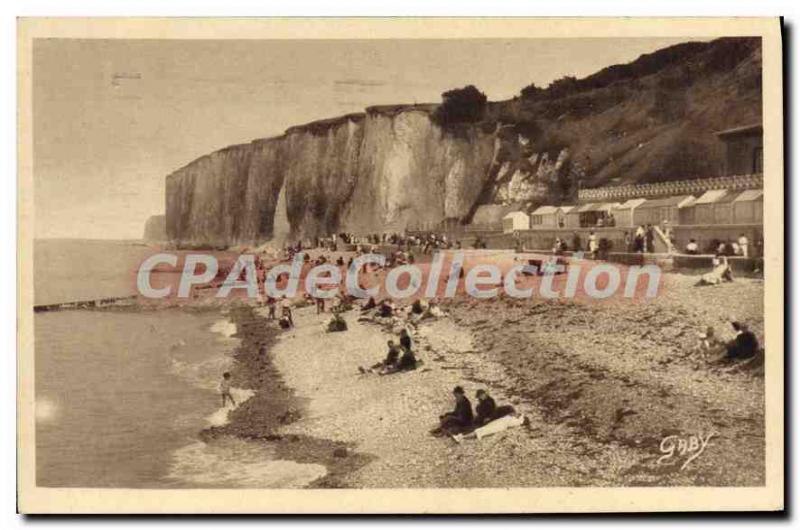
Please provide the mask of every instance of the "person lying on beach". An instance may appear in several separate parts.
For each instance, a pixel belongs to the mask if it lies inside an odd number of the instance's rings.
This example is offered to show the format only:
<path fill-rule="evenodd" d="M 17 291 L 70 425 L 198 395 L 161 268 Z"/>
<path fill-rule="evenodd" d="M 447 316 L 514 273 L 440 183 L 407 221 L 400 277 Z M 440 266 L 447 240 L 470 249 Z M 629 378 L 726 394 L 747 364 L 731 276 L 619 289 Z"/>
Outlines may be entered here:
<path fill-rule="evenodd" d="M 515 413 L 514 407 L 507 405 L 497 407 L 494 399 L 484 390 L 481 389 L 476 392 L 476 396 L 478 403 L 476 406 L 476 416 L 474 422 L 475 427 L 481 427 L 497 419 Z"/>
<path fill-rule="evenodd" d="M 453 435 L 466 433 L 472 430 L 474 417 L 471 403 L 466 396 L 464 390 L 461 386 L 457 386 L 452 390 L 456 403 L 453 411 L 441 415 L 439 419 L 440 426 L 430 431 L 432 435 L 437 436 Z"/>
<path fill-rule="evenodd" d="M 456 433 L 451 435 L 451 438 L 459 444 L 465 439 L 475 439 L 480 440 L 487 436 L 501 432 L 513 427 L 517 427 L 523 425 L 527 422 L 527 418 L 521 415 L 509 414 L 490 422 L 485 425 L 467 433 Z"/>
<path fill-rule="evenodd" d="M 220 383 L 219 388 L 220 393 L 222 398 L 222 406 L 225 407 L 226 405 L 226 400 L 229 399 L 233 406 L 236 406 L 236 403 L 231 393 L 231 381 L 230 383 L 231 374 L 228 372 L 224 372 L 223 377 Z"/>
<path fill-rule="evenodd" d="M 712 271 L 702 275 L 696 286 L 707 285 L 716 285 L 722 283 L 723 281 L 732 282 L 733 278 L 732 270 L 729 264 L 726 256 L 718 253 L 712 261 L 713 267 Z"/>

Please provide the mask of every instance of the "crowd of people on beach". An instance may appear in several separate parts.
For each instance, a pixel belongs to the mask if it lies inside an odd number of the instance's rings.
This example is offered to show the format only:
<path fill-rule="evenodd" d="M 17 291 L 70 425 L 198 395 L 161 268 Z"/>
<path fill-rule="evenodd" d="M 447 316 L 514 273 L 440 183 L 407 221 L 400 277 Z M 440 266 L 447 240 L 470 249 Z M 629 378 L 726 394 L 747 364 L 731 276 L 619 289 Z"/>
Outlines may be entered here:
<path fill-rule="evenodd" d="M 682 252 L 688 255 L 712 254 L 731 257 L 735 256 L 746 258 L 762 255 L 762 243 L 759 239 L 755 243 L 755 250 L 745 234 L 741 233 L 736 240 L 728 239 L 712 239 L 705 248 L 701 248 L 696 238 L 690 238 Z M 568 252 L 587 252 L 592 259 L 603 259 L 603 252 L 611 250 L 611 242 L 605 238 L 599 238 L 592 229 L 584 241 L 576 230 L 569 239 L 556 236 L 553 241 L 552 253 L 556 255 L 562 255 Z M 623 231 L 623 252 L 636 253 L 656 253 L 656 227 L 650 224 L 638 226 L 634 231 Z M 673 231 L 668 222 L 664 221 L 659 229 L 668 253 L 672 253 L 676 251 Z"/>
<path fill-rule="evenodd" d="M 449 238 L 446 233 L 428 232 L 411 233 L 378 233 L 359 236 L 351 233 L 334 234 L 329 237 L 316 237 L 311 245 L 337 253 L 340 242 L 354 246 L 356 254 L 381 252 L 387 255 L 387 267 L 415 262 L 411 249 L 416 249 L 423 254 L 431 254 L 438 250 L 459 250 L 463 248 L 461 240 Z M 649 223 L 637 226 L 635 230 L 623 232 L 623 252 L 644 254 L 657 252 L 656 240 L 660 238 L 668 253 L 676 252 L 674 232 L 669 221 L 665 220 L 658 227 Z M 696 238 L 691 238 L 681 251 L 688 255 L 713 254 L 718 258 L 722 256 L 747 258 L 761 255 L 763 243 L 759 240 L 753 245 L 745 234 L 741 233 L 736 240 L 728 239 L 724 240 L 714 239 L 707 243 L 706 248 L 701 248 Z M 554 255 L 565 255 L 570 252 L 584 252 L 587 258 L 605 260 L 612 249 L 612 241 L 591 230 L 583 237 L 575 230 L 570 238 L 555 237 L 551 250 Z M 485 249 L 488 245 L 480 233 L 474 235 L 469 249 Z M 290 260 L 305 247 L 299 240 L 297 244 L 286 246 L 286 258 Z M 521 240 L 515 232 L 515 249 L 520 252 L 524 250 Z M 397 246 L 398 252 L 386 252 L 385 246 Z M 340 257 L 339 265 L 343 264 Z M 614 226 L 606 224 L 601 226 Z"/>
<path fill-rule="evenodd" d="M 349 245 L 359 252 L 376 251 L 382 246 L 395 246 L 410 252 L 412 248 L 417 248 L 422 254 L 431 254 L 438 250 L 460 250 L 465 248 L 461 240 L 451 237 L 444 233 L 429 231 L 431 232 L 369 234 L 360 236 L 350 233 L 333 234 L 327 237 L 316 237 L 310 246 L 333 252 L 340 251 L 340 244 Z M 487 243 L 480 234 L 476 234 L 468 246 L 473 249 L 487 249 Z M 285 250 L 289 259 L 304 248 L 301 241 L 296 244 L 287 246 Z"/>
<path fill-rule="evenodd" d="M 289 330 L 295 327 L 293 310 L 298 307 L 314 305 L 317 315 L 330 313 L 331 317 L 325 324 L 327 332 L 339 332 L 348 330 L 343 314 L 357 308 L 359 321 L 376 323 L 392 330 L 387 340 L 385 353 L 372 365 L 358 367 L 357 373 L 361 375 L 391 376 L 416 371 L 422 364 L 412 335 L 414 327 L 421 321 L 446 316 L 435 299 L 418 299 L 401 306 L 392 298 L 358 300 L 347 294 L 341 287 L 333 299 L 314 297 L 307 293 L 297 300 L 267 297 L 263 300 L 269 321 L 276 321 L 281 329 Z M 480 440 L 485 437 L 524 424 L 527 420 L 510 405 L 499 405 L 484 387 L 475 392 L 475 408 L 460 384 L 452 390 L 454 407 L 439 416 L 437 424 L 430 432 L 435 437 L 448 437 L 458 443 L 471 439 Z M 735 370 L 751 364 L 763 363 L 764 352 L 754 332 L 742 321 L 731 322 L 734 336 L 726 340 L 721 338 L 711 326 L 699 335 L 697 354 L 709 366 L 729 366 L 724 370 Z M 399 246 L 393 250 L 383 248 L 387 258 L 384 268 L 390 268 L 415 261 L 410 249 L 401 243 L 423 244 L 423 252 L 452 245 L 445 236 L 411 239 L 395 235 L 383 236 L 372 235 L 357 246 L 355 252 L 328 254 L 332 246 L 319 241 L 322 251 L 314 259 L 314 264 L 333 263 L 341 267 L 350 267 L 355 257 L 387 241 Z M 713 284 L 734 280 L 727 257 L 731 248 L 720 249 L 714 260 L 714 269 L 701 277 L 699 284 Z M 219 386 L 223 406 L 236 404 L 231 388 L 231 374 L 225 371 Z M 647 228 L 641 227 L 635 245 L 640 251 L 648 245 Z M 300 242 L 287 248 L 283 259 L 288 260 L 306 249 Z M 740 239 L 733 249 L 734 255 L 748 255 L 747 238 Z M 591 231 L 586 249 L 591 253 L 599 252 L 599 243 Z M 256 258 L 259 281 L 263 283 L 267 266 L 264 260 Z M 340 239 L 351 244 L 360 240 L 351 235 L 339 234 Z M 576 232 L 572 245 L 581 249 L 582 243 Z M 566 242 L 557 240 L 557 250 L 566 249 Z M 307 252 L 303 260 L 311 261 Z"/>
<path fill-rule="evenodd" d="M 355 308 L 359 309 L 358 321 L 378 323 L 393 329 L 400 328 L 396 336 L 387 340 L 385 356 L 370 367 L 358 366 L 358 374 L 385 376 L 416 370 L 423 362 L 416 354 L 414 341 L 409 328 L 424 320 L 440 318 L 446 315 L 435 299 L 417 299 L 404 306 L 397 305 L 391 298 L 376 299 L 371 297 L 362 302 L 359 308 L 357 300 L 346 299 L 339 292 L 331 309 L 332 319 L 341 318 L 342 312 Z M 456 401 L 454 410 L 444 414 L 439 419 L 439 425 L 430 432 L 436 436 L 449 436 L 457 442 L 471 438 L 478 439 L 520 424 L 523 420 L 510 405 L 498 406 L 485 389 L 481 389 L 476 393 L 477 405 L 473 414 L 472 405 L 460 386 L 453 391 Z M 293 328 L 292 304 L 284 297 L 279 300 L 267 297 L 268 320 L 278 319 L 281 327 L 286 329 Z M 413 256 L 401 248 L 391 253 L 387 258 L 385 267 L 389 268 L 413 261 Z M 414 244 L 424 244 L 423 252 L 452 245 L 444 236 L 439 238 L 433 234 L 421 241 L 413 240 Z M 306 294 L 302 305 L 315 305 L 317 315 L 326 312 L 326 298 L 314 298 Z M 345 266 L 344 257 L 338 256 L 335 260 L 323 253 L 316 257 L 315 264 L 332 262 L 339 266 Z M 360 245 L 346 264 L 350 266 L 354 258 L 366 250 Z M 346 331 L 346 322 L 341 329 L 331 330 L 331 319 L 327 325 L 327 331 Z M 341 238 L 350 244 L 358 240 L 352 237 Z M 366 244 L 376 244 L 376 237 L 369 237 Z M 302 250 L 302 244 L 291 247 L 295 252 Z M 330 246 L 320 241 L 323 250 L 330 250 Z M 279 318 L 275 311 L 279 304 L 282 310 Z M 285 260 L 294 255 L 287 249 Z M 399 241 L 390 235 L 386 241 Z"/>

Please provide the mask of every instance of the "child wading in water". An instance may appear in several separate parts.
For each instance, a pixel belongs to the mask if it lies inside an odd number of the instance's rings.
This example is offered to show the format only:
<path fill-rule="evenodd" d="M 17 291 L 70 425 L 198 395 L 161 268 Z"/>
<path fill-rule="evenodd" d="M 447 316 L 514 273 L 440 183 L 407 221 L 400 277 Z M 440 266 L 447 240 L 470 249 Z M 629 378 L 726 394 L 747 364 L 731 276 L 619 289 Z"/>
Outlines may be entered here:
<path fill-rule="evenodd" d="M 223 372 L 223 378 L 219 386 L 220 391 L 222 399 L 222 406 L 225 407 L 226 405 L 226 398 L 229 399 L 235 407 L 236 403 L 231 393 L 231 387 L 230 378 L 231 376 L 229 372 Z"/>

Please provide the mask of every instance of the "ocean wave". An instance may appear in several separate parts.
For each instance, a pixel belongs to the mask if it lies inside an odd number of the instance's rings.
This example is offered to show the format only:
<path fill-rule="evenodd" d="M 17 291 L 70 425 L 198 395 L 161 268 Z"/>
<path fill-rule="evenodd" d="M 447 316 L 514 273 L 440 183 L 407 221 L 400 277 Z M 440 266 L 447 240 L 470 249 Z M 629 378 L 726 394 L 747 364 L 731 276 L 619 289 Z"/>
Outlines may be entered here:
<path fill-rule="evenodd" d="M 235 405 L 229 402 L 223 407 L 215 411 L 210 415 L 206 417 L 206 420 L 210 426 L 223 426 L 227 424 L 229 420 L 228 417 L 230 412 L 252 397 L 256 393 L 252 390 L 248 389 L 231 388 L 231 393 L 236 401 Z"/>
<path fill-rule="evenodd" d="M 231 437 L 226 437 L 210 443 L 198 441 L 174 451 L 167 478 L 185 484 L 207 487 L 278 488 L 293 488 L 302 487 L 324 476 L 327 472 L 326 466 L 318 464 L 300 463 L 288 460 L 274 460 L 274 451 L 268 446 L 262 443 L 247 441 Z"/>

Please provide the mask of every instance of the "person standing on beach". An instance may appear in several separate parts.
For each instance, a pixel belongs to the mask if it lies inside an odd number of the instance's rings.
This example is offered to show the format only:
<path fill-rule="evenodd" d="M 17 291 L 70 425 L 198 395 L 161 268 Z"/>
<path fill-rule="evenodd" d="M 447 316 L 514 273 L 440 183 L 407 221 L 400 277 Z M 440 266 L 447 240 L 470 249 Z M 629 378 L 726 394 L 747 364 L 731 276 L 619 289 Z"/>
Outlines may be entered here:
<path fill-rule="evenodd" d="M 748 246 L 749 248 L 749 242 L 747 238 L 744 233 L 740 234 L 738 239 L 738 243 L 740 250 L 741 256 L 745 257 L 745 258 L 749 257 Z"/>
<path fill-rule="evenodd" d="M 574 231 L 572 240 L 573 250 L 575 252 L 579 252 L 581 249 L 581 240 L 579 235 L 576 231 L 575 233 Z"/>
<path fill-rule="evenodd" d="M 262 260 L 256 255 L 256 269 L 257 283 L 259 292 L 265 292 L 266 269 Z"/>
<path fill-rule="evenodd" d="M 268 296 L 266 302 L 268 309 L 268 320 L 276 320 L 276 300 L 272 296 Z"/>
<path fill-rule="evenodd" d="M 646 227 L 645 235 L 646 247 L 646 253 L 654 253 L 654 238 L 655 240 L 654 230 L 652 225 L 648 223 Z"/>
<path fill-rule="evenodd" d="M 599 248 L 597 237 L 594 231 L 590 231 L 588 239 L 588 250 L 591 258 L 596 260 L 597 256 L 597 252 Z"/>
<path fill-rule="evenodd" d="M 220 383 L 219 388 L 222 399 L 222 406 L 225 407 L 228 398 L 234 407 L 236 403 L 232 395 L 231 390 L 231 385 L 230 381 L 231 375 L 229 372 L 224 372 L 222 380 Z"/>
<path fill-rule="evenodd" d="M 286 318 L 286 319 L 291 327 L 294 327 L 290 302 L 285 295 L 282 298 L 281 303 L 282 317 Z"/>
<path fill-rule="evenodd" d="M 643 226 L 639 225 L 635 231 L 634 242 L 634 252 L 639 253 L 643 253 L 645 250 L 645 230 Z"/>

